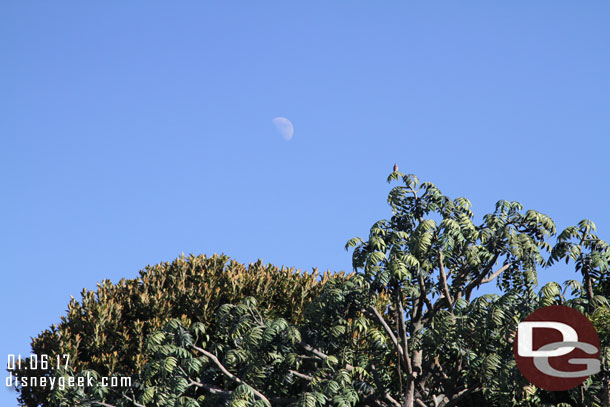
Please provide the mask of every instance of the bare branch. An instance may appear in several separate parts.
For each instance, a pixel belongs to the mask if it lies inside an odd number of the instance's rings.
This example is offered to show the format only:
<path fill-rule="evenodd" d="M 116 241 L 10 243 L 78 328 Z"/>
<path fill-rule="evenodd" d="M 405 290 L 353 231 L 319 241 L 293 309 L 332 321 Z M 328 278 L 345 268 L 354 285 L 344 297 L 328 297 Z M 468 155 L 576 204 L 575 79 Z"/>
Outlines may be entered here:
<path fill-rule="evenodd" d="M 378 394 L 373 394 L 361 400 L 362 405 L 369 406 L 382 407 L 386 407 L 390 405 L 394 407 L 402 407 L 400 403 L 399 403 L 393 398 L 389 395 L 386 394 L 380 397 Z"/>
<path fill-rule="evenodd" d="M 425 314 L 430 314 L 434 308 L 427 297 L 424 279 L 418 272 L 418 282 L 420 291 L 420 295 L 417 299 L 415 307 L 416 307 L 416 311 L 413 320 L 414 324 L 422 321 L 425 319 L 423 311 L 425 304 L 428 308 L 428 312 Z"/>
<path fill-rule="evenodd" d="M 302 342 L 299 342 L 299 345 L 305 350 L 313 354 L 319 358 L 325 360 L 329 358 L 330 357 L 319 350 L 306 343 Z M 345 364 L 345 369 L 349 371 L 353 370 L 353 366 L 350 364 Z"/>
<path fill-rule="evenodd" d="M 452 399 L 447 403 L 442 406 L 443 407 L 453 407 L 458 406 L 458 403 L 460 403 L 464 397 L 482 390 L 481 387 L 474 387 L 476 388 L 464 389 L 462 390 L 452 397 Z"/>
<path fill-rule="evenodd" d="M 402 336 L 404 351 L 405 361 L 407 366 L 407 371 L 411 376 L 412 372 L 412 365 L 409 354 L 408 340 L 405 323 L 405 318 L 403 304 L 402 305 L 403 299 L 402 293 L 399 289 L 398 291 L 399 321 L 400 325 L 400 329 L 402 332 Z"/>
<path fill-rule="evenodd" d="M 442 302 L 440 298 L 436 301 L 434 305 L 431 303 L 426 294 L 425 283 L 423 277 L 420 275 L 418 280 L 420 288 L 420 296 L 417 303 L 417 312 L 415 318 L 413 318 L 413 322 L 415 326 L 421 326 L 431 319 L 442 306 Z M 424 315 L 423 313 L 424 303 L 428 309 Z"/>
<path fill-rule="evenodd" d="M 390 395 L 385 392 L 383 385 L 382 385 L 379 377 L 378 372 L 374 364 L 371 364 L 371 371 L 372 369 L 374 379 L 377 385 L 377 390 L 378 388 L 377 394 L 379 394 L 382 400 L 384 400 L 390 403 L 396 407 L 401 407 L 401 404 L 390 396 Z"/>
<path fill-rule="evenodd" d="M 146 406 L 137 402 L 132 398 L 123 393 L 122 396 L 134 404 L 134 406 L 139 407 L 146 407 Z"/>
<path fill-rule="evenodd" d="M 445 296 L 450 308 L 453 308 L 453 301 L 450 295 L 447 282 L 447 276 L 443 262 L 443 258 L 442 251 L 439 251 L 439 262 L 440 276 L 441 282 L 443 286 L 443 289 Z"/>
<path fill-rule="evenodd" d="M 188 386 L 196 386 L 204 389 L 208 391 L 212 394 L 229 396 L 233 393 L 230 391 L 222 390 L 222 389 L 210 386 L 206 384 L 191 380 Z M 281 405 L 287 405 L 292 403 L 296 401 L 296 398 L 288 398 L 276 397 L 270 399 L 270 400 L 274 406 Z M 113 405 L 108 407 L 114 407 Z"/>
<path fill-rule="evenodd" d="M 512 264 L 513 263 L 507 263 L 500 268 L 491 275 L 488 277 L 481 280 L 481 284 L 489 283 L 499 276 L 502 272 L 506 271 Z"/>
<path fill-rule="evenodd" d="M 195 386 L 201 388 L 202 388 L 212 394 L 218 394 L 227 396 L 231 394 L 231 391 L 228 391 L 218 388 L 212 386 L 195 380 L 189 377 L 188 373 L 180 366 L 178 366 L 179 370 L 189 379 L 189 385 L 187 386 Z"/>
<path fill-rule="evenodd" d="M 421 407 L 429 407 L 418 398 L 416 398 L 415 401 L 416 404 Z"/>
<path fill-rule="evenodd" d="M 289 372 L 295 376 L 296 376 L 305 380 L 309 381 L 313 380 L 313 377 L 309 375 L 293 370 L 289 370 Z"/>
<path fill-rule="evenodd" d="M 220 395 L 224 395 L 227 396 L 231 394 L 231 392 L 202 383 L 191 379 L 189 383 L 189 386 L 194 386 L 202 388 L 212 394 Z"/>
<path fill-rule="evenodd" d="M 100 405 L 98 406 L 107 407 L 116 407 L 116 406 L 106 403 L 99 401 L 92 401 L 91 404 Z"/>
<path fill-rule="evenodd" d="M 383 396 L 383 400 L 384 400 L 397 407 L 399 407 L 402 405 L 388 394 L 386 392 Z"/>
<path fill-rule="evenodd" d="M 265 402 L 270 405 L 270 401 L 261 393 L 238 377 L 233 374 L 226 369 L 215 355 L 201 348 L 194 345 L 191 345 L 193 349 L 194 349 L 202 353 L 213 361 L 215 365 L 219 368 L 224 375 L 228 377 L 232 380 L 239 384 L 245 385 L 249 386 L 257 397 Z"/>
<path fill-rule="evenodd" d="M 400 345 L 397 339 L 392 330 L 386 322 L 375 306 L 370 306 L 368 310 L 374 315 L 394 344 L 399 356 L 399 360 L 401 364 L 409 373 L 412 371 L 411 363 L 410 360 Z"/>
<path fill-rule="evenodd" d="M 464 290 L 465 295 L 468 300 L 472 290 L 480 285 L 482 281 L 485 277 L 491 270 L 497 261 L 501 253 L 496 253 L 492 259 L 481 273 L 473 280 L 468 284 Z"/>

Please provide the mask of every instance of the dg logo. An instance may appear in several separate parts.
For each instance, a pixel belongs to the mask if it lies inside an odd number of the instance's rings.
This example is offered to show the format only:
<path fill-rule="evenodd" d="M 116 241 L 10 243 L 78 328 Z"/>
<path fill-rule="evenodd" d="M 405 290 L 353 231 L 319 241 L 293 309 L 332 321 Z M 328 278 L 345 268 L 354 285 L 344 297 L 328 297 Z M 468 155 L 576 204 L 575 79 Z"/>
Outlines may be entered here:
<path fill-rule="evenodd" d="M 564 306 L 549 306 L 538 309 L 527 317 L 523 322 L 519 323 L 517 332 L 513 345 L 513 350 L 518 368 L 526 379 L 539 388 L 551 391 L 562 391 L 571 389 L 579 385 L 590 376 L 600 371 L 600 363 L 599 356 L 600 342 L 596 331 L 593 325 L 586 316 L 572 308 Z"/>

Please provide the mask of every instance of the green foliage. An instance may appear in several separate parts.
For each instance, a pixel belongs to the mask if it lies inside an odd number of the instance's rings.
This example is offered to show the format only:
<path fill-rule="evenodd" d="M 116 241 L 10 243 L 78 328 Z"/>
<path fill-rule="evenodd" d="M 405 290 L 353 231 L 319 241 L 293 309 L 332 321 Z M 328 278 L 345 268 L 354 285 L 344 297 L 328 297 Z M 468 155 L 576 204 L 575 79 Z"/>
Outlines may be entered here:
<path fill-rule="evenodd" d="M 115 285 L 105 281 L 96 292 L 84 291 L 81 303 L 73 299 L 60 325 L 44 332 L 32 342 L 36 353 L 70 353 L 75 361 L 68 371 L 58 369 L 54 375 L 77 375 L 91 369 L 97 376 L 120 373 L 133 378 L 132 386 L 111 389 L 102 386 L 51 392 L 21 391 L 27 406 L 205 407 L 218 406 L 244 407 L 283 406 L 296 407 L 347 406 L 410 407 L 466 407 L 480 405 L 495 407 L 570 406 L 601 407 L 610 393 L 610 307 L 607 302 L 610 249 L 595 233 L 594 223 L 586 220 L 557 234 L 555 224 L 548 216 L 503 199 L 477 224 L 467 198 L 450 199 L 431 183 L 421 183 L 416 176 L 395 172 L 387 180 L 403 182 L 391 190 L 388 197 L 392 217 L 373 223 L 367 239 L 349 239 L 355 275 L 305 274 L 255 263 L 247 268 L 222 256 L 185 258 L 146 269 L 137 280 L 123 280 Z M 575 390 L 559 394 L 544 391 L 529 384 L 517 369 L 512 350 L 517 324 L 535 309 L 554 304 L 569 305 L 589 316 L 599 331 L 602 344 L 602 371 Z M 573 263 L 577 278 L 537 288 L 537 273 L 562 260 Z M 485 284 L 496 283 L 499 294 L 479 295 L 478 288 Z"/>
<path fill-rule="evenodd" d="M 387 295 L 392 301 L 381 316 L 376 316 L 377 325 L 392 341 L 383 341 L 377 332 L 378 341 L 392 348 L 400 391 L 395 397 L 403 396 L 407 406 L 482 403 L 493 406 L 515 405 L 538 398 L 541 403 L 549 400 L 548 394 L 537 390 L 523 391 L 528 386 L 516 368 L 512 354 L 512 335 L 518 322 L 538 307 L 559 303 L 566 304 L 587 313 L 607 304 L 606 298 L 593 290 L 608 272 L 609 246 L 594 234 L 595 226 L 588 220 L 562 231 L 554 242 L 556 227 L 551 218 L 535 210 L 525 210 L 520 203 L 498 200 L 494 211 L 483 216 L 482 224 L 475 224 L 470 202 L 465 198 L 450 199 L 431 183 L 421 183 L 415 175 L 394 172 L 388 178 L 388 182 L 397 181 L 403 183 L 389 191 L 388 202 L 392 209 L 392 218 L 373 223 L 367 240 L 356 238 L 349 240 L 346 248 L 353 247 L 353 265 L 365 278 L 374 293 Z M 576 272 L 582 276 L 582 283 L 571 281 L 563 288 L 556 283 L 547 284 L 536 294 L 537 272 L 563 259 L 574 260 Z M 493 281 L 503 294 L 473 298 L 480 286 Z M 601 388 L 594 381 L 586 386 L 590 395 Z M 600 401 L 587 395 L 587 407 Z M 563 297 L 567 289 L 571 289 L 572 298 Z"/>
<path fill-rule="evenodd" d="M 67 315 L 61 317 L 61 322 L 44 331 L 32 341 L 32 353 L 51 355 L 70 355 L 70 367 L 77 372 L 90 369 L 106 376 L 110 374 L 135 375 L 146 365 L 145 341 L 148 336 L 165 325 L 168 320 L 178 318 L 187 323 L 197 321 L 206 325 L 213 325 L 216 311 L 221 305 L 235 303 L 247 297 L 255 297 L 262 308 L 271 314 L 293 322 L 302 319 L 305 306 L 328 279 L 344 279 L 342 274 L 301 273 L 293 269 L 264 265 L 261 261 L 245 266 L 222 255 L 207 256 L 180 257 L 172 262 L 146 267 L 136 279 L 122 280 L 115 284 L 107 280 L 100 283 L 95 291 L 83 289 L 80 302 L 73 298 L 68 305 Z M 38 406 L 47 399 L 49 391 L 42 387 L 23 388 L 20 394 L 21 401 L 27 406 Z M 49 372 L 38 371 L 26 373 L 43 375 Z"/>

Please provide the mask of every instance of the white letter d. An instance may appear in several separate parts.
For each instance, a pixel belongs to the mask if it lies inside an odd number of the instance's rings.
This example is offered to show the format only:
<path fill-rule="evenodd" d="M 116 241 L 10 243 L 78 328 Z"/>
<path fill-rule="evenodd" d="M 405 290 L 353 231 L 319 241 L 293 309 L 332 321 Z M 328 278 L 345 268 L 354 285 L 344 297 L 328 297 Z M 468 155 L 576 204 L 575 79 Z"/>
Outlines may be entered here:
<path fill-rule="evenodd" d="M 572 327 L 564 323 L 547 321 L 532 321 L 530 322 L 521 322 L 518 326 L 518 354 L 523 357 L 552 357 L 561 356 L 569 353 L 575 348 L 571 346 L 560 347 L 556 349 L 547 351 L 537 351 L 533 350 L 533 328 L 547 328 L 554 329 L 562 333 L 562 342 L 578 342 L 578 334 Z"/>

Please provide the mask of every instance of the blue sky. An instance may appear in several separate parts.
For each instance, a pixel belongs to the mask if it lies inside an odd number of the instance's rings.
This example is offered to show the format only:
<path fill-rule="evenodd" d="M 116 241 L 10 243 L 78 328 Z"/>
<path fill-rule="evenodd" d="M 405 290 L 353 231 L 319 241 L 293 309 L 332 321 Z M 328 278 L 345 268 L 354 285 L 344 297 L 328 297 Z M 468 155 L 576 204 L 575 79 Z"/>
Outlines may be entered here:
<path fill-rule="evenodd" d="M 245 263 L 257 260 L 306 269 L 350 269 L 350 255 L 342 248 L 349 237 L 366 235 L 372 223 L 391 214 L 384 200 L 390 187 L 385 180 L 395 161 L 401 170 L 437 184 L 445 194 L 470 198 L 477 218 L 490 211 L 498 199 L 517 200 L 554 218 L 561 229 L 586 217 L 595 220 L 601 237 L 610 240 L 608 137 L 610 130 L 610 3 L 554 1 L 522 2 L 191 2 L 38 2 L 6 1 L 0 5 L 0 113 L 0 253 L 2 260 L 2 327 L 0 355 L 29 352 L 29 338 L 59 320 L 70 298 L 106 279 L 134 278 L 143 267 L 190 253 L 225 253 Z M 285 141 L 270 122 L 276 116 L 288 117 L 294 124 L 294 139 Z M 564 267 L 541 274 L 541 280 L 563 280 L 577 276 Z M 0 389 L 0 405 L 15 405 L 13 393 Z"/>

